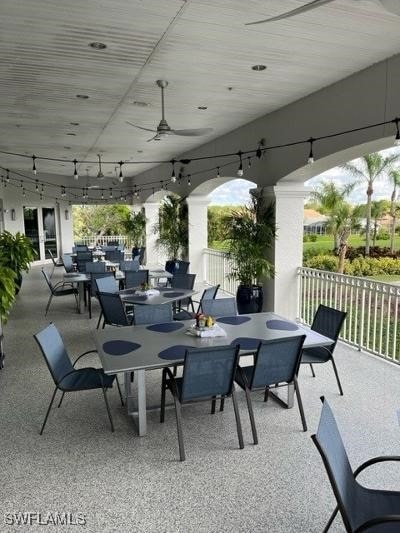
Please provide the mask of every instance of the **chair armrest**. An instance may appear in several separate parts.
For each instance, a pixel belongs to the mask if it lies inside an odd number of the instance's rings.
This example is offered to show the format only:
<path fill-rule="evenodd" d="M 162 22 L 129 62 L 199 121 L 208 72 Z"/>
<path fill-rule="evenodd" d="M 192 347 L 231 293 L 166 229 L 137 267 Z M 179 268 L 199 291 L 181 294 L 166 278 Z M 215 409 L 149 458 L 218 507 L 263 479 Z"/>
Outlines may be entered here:
<path fill-rule="evenodd" d="M 103 374 L 103 370 L 92 367 L 86 367 L 79 369 L 75 369 L 67 373 L 61 378 L 59 382 L 59 386 L 60 386 L 63 380 L 68 376 L 77 373 L 90 371 L 91 372 L 97 373 L 99 378 L 100 384 L 101 387 L 104 388 Z"/>
<path fill-rule="evenodd" d="M 164 371 L 168 374 L 168 376 L 171 380 L 175 381 L 174 376 L 169 367 L 164 367 Z"/>
<path fill-rule="evenodd" d="M 372 465 L 382 462 L 389 461 L 400 461 L 400 456 L 378 456 L 367 461 L 360 465 L 354 472 L 355 479 L 358 475 L 360 473 L 365 469 Z"/>
<path fill-rule="evenodd" d="M 383 515 L 370 520 L 362 524 L 356 529 L 354 533 L 356 533 L 366 531 L 375 526 L 380 524 L 394 522 L 400 522 L 400 515 Z"/>
<path fill-rule="evenodd" d="M 75 364 L 84 356 L 90 353 L 98 353 L 98 351 L 96 350 L 91 350 L 87 351 L 78 356 L 76 360 L 74 361 L 73 366 L 74 368 L 75 366 Z"/>

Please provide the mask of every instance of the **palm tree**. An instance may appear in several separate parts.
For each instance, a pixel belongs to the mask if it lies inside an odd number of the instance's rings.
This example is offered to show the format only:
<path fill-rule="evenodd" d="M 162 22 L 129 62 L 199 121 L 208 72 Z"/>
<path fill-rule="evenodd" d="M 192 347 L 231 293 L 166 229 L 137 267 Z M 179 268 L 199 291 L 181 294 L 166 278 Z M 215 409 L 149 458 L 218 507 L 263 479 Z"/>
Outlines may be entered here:
<path fill-rule="evenodd" d="M 393 187 L 391 198 L 390 215 L 392 218 L 391 230 L 390 241 L 390 250 L 393 255 L 394 251 L 394 244 L 396 224 L 396 219 L 398 211 L 398 207 L 396 204 L 397 192 L 397 188 L 400 187 L 400 169 L 399 168 L 395 169 L 391 169 L 389 172 L 389 176 L 391 179 Z"/>
<path fill-rule="evenodd" d="M 376 241 L 378 232 L 379 224 L 379 220 L 387 213 L 388 207 L 388 202 L 385 200 L 378 201 L 373 201 L 371 204 L 371 217 L 373 221 L 373 231 L 372 235 L 373 241 L 373 247 L 377 246 L 376 245 Z"/>
<path fill-rule="evenodd" d="M 316 202 L 318 210 L 321 214 L 328 216 L 328 224 L 327 222 L 328 230 L 332 233 L 334 240 L 334 244 L 333 251 L 336 252 L 339 247 L 339 239 L 338 230 L 335 222 L 333 219 L 333 215 L 337 207 L 346 199 L 353 189 L 355 185 L 355 183 L 348 184 L 340 188 L 332 181 L 325 181 L 320 184 L 318 189 L 314 190 L 311 194 L 312 199 Z"/>
<path fill-rule="evenodd" d="M 348 246 L 348 239 L 352 232 L 360 229 L 360 210 L 358 206 L 354 207 L 343 200 L 339 205 L 337 205 L 332 216 L 331 223 L 335 225 L 339 243 L 338 252 L 339 261 L 338 264 L 338 273 L 344 273 L 345 259 Z"/>
<path fill-rule="evenodd" d="M 353 162 L 347 163 L 342 167 L 359 181 L 365 180 L 367 183 L 367 191 L 366 232 L 365 254 L 368 256 L 370 252 L 370 237 L 371 215 L 371 207 L 372 197 L 374 190 L 374 182 L 385 173 L 390 170 L 393 164 L 399 157 L 399 155 L 390 155 L 385 157 L 379 153 L 374 153 L 370 154 L 367 154 Z"/>

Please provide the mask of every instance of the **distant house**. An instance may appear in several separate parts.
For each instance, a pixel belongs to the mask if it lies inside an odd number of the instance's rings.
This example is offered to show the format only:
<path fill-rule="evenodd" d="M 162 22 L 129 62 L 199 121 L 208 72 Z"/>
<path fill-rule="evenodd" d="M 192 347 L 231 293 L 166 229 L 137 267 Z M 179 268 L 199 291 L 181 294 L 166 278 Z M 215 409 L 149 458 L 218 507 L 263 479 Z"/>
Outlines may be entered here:
<path fill-rule="evenodd" d="M 303 224 L 303 228 L 304 234 L 316 234 L 320 235 L 326 233 L 326 229 L 328 217 L 324 215 L 313 209 L 304 209 Z"/>

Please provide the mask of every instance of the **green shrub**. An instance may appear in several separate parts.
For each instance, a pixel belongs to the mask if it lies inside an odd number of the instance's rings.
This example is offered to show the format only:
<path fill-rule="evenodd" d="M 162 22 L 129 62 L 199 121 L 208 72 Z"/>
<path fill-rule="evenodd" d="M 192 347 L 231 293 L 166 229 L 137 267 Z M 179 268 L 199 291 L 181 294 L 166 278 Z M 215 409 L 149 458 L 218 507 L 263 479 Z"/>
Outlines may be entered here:
<path fill-rule="evenodd" d="M 366 276 L 389 275 L 400 275 L 400 259 L 392 258 L 388 257 L 384 258 L 376 258 L 366 257 L 368 258 L 359 257 L 350 262 L 347 262 L 345 268 L 345 273 L 350 275 L 363 277 Z"/>
<path fill-rule="evenodd" d="M 388 231 L 382 229 L 378 231 L 376 236 L 376 240 L 389 240 L 390 236 Z"/>
<path fill-rule="evenodd" d="M 313 257 L 309 257 L 305 262 L 304 260 L 304 266 L 307 267 L 321 270 L 325 270 L 329 271 L 336 272 L 338 268 L 338 258 L 332 255 L 318 255 Z"/>

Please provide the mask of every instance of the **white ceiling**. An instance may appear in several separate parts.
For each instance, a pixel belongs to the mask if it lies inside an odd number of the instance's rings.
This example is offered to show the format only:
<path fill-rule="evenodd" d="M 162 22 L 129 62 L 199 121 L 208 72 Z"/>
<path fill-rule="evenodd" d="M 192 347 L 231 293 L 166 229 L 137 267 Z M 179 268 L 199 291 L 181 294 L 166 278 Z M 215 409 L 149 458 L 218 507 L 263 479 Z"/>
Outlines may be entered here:
<path fill-rule="evenodd" d="M 257 118 L 398 52 L 400 48 L 400 18 L 385 12 L 375 0 L 339 0 L 301 15 L 276 22 L 253 26 L 244 23 L 276 15 L 304 4 L 295 0 L 77 0 L 0 0 L 0 150 L 52 158 L 95 160 L 99 151 L 107 161 L 149 161 L 172 158 Z M 173 129 L 212 127 L 214 132 L 204 137 L 171 137 L 159 142 L 145 142 L 152 135 L 127 125 L 126 120 L 150 128 L 155 128 L 161 118 L 160 93 L 155 83 L 156 79 L 165 79 L 170 82 L 166 92 L 166 118 Z M 65 175 L 72 181 L 73 166 L 69 163 L 37 160 L 38 173 Z M 30 172 L 32 159 L 0 155 L 0 166 Z M 133 176 L 154 164 L 124 165 L 125 176 Z M 81 163 L 80 175 L 96 176 L 97 164 Z M 106 50 L 93 50 L 88 44 L 94 41 L 106 43 Z M 115 177 L 115 165 L 104 165 L 105 176 Z M 263 72 L 253 72 L 250 66 L 261 63 L 269 67 Z M 89 95 L 87 100 L 77 99 L 76 94 Z M 133 101 L 148 103 L 146 107 L 136 106 Z M 209 109 L 202 111 L 197 108 L 204 105 Z"/>

